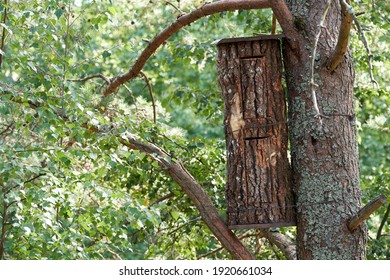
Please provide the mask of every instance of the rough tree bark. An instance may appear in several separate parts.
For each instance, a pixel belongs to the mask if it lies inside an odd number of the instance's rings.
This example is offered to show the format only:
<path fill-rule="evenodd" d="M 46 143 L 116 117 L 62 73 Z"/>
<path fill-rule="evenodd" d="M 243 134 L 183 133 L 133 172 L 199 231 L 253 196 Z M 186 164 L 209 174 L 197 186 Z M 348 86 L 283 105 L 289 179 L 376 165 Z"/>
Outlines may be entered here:
<path fill-rule="evenodd" d="M 327 67 L 336 46 L 342 13 L 339 1 L 332 1 L 323 27 L 319 25 L 329 0 L 322 1 L 310 0 L 304 1 L 288 0 L 287 3 L 294 17 L 294 24 L 300 35 L 298 44 L 300 55 L 286 42 L 284 50 L 284 61 L 287 81 L 289 112 L 289 126 L 293 175 L 297 204 L 298 223 L 297 227 L 298 259 L 365 259 L 366 230 L 365 225 L 351 232 L 347 227 L 348 219 L 358 211 L 361 206 L 361 201 L 355 115 L 353 105 L 353 93 L 354 71 L 351 55 L 348 51 L 333 73 Z M 314 75 L 315 85 L 311 85 L 311 57 L 314 46 L 315 36 L 321 31 L 314 63 Z M 320 116 L 314 111 L 315 100 L 318 105 Z M 316 100 L 312 96 L 312 87 L 316 88 Z"/>
<path fill-rule="evenodd" d="M 224 114 L 224 126 L 226 138 L 227 156 L 227 185 L 226 189 L 227 211 L 227 222 L 230 228 L 264 228 L 296 225 L 293 196 L 290 183 L 290 168 L 287 156 L 287 130 L 285 98 L 282 85 L 282 63 L 280 53 L 280 36 L 260 36 L 258 37 L 227 39 L 218 42 L 217 68 L 219 73 L 219 80 L 225 105 Z"/>

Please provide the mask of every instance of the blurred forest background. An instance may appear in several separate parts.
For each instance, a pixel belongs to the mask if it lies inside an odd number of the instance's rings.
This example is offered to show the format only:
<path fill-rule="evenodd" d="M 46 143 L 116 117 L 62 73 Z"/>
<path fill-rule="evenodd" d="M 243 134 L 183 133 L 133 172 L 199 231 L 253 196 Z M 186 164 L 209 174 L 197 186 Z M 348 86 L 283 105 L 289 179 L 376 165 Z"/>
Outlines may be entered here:
<path fill-rule="evenodd" d="M 0 4 L 1 61 L 0 70 L 0 259 L 230 259 L 230 255 L 224 250 L 203 223 L 197 210 L 174 182 L 164 174 L 159 166 L 143 154 L 122 146 L 120 136 L 129 131 L 144 140 L 153 142 L 170 152 L 172 157 L 180 159 L 207 192 L 223 216 L 225 212 L 224 192 L 226 155 L 223 128 L 223 105 L 215 66 L 216 48 L 211 42 L 221 38 L 259 35 L 271 33 L 272 13 L 271 9 L 221 13 L 201 19 L 180 31 L 152 56 L 143 69 L 143 74 L 108 98 L 101 98 L 105 79 L 126 72 L 152 38 L 180 15 L 204 4 L 201 0 L 141 1 L 112 0 L 108 1 L 7 0 Z M 389 1 L 353 0 L 352 4 L 364 29 L 372 53 L 374 76 L 380 87 L 374 88 L 370 82 L 367 54 L 356 30 L 352 33 L 350 46 L 354 58 L 356 73 L 355 91 L 358 126 L 361 176 L 364 204 L 380 194 L 390 197 L 390 59 L 390 5 Z M 389 202 L 368 219 L 369 237 L 367 259 L 390 259 Z M 235 232 L 258 259 L 284 259 L 282 253 L 254 230 L 243 230 Z M 295 228 L 272 228 L 294 238 Z M 92 75 L 99 75 L 92 79 L 81 80 Z"/>

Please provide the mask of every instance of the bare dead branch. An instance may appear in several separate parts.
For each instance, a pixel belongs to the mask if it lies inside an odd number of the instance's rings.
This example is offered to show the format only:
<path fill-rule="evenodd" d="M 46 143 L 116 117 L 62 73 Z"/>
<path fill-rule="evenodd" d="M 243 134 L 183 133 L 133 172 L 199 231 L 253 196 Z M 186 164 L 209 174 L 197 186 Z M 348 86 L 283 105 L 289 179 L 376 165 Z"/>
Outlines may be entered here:
<path fill-rule="evenodd" d="M 316 91 L 317 84 L 315 82 L 314 77 L 315 59 L 317 54 L 317 50 L 318 44 L 322 29 L 322 28 L 326 27 L 324 26 L 325 20 L 327 15 L 331 4 L 333 0 L 329 0 L 326 5 L 323 13 L 318 27 L 318 31 L 315 37 L 312 53 L 311 57 L 310 78 L 310 89 L 312 96 L 312 100 L 314 109 L 316 114 L 315 117 L 318 118 L 322 126 L 322 123 L 321 114 L 318 105 Z"/>
<path fill-rule="evenodd" d="M 152 87 L 150 81 L 146 75 L 143 71 L 140 71 L 140 74 L 143 78 L 148 88 L 149 93 L 151 100 L 153 108 L 153 118 L 155 124 L 157 120 L 156 106 L 154 97 Z"/>
<path fill-rule="evenodd" d="M 336 47 L 331 59 L 328 67 L 331 72 L 333 72 L 342 60 L 346 51 L 348 47 L 349 37 L 350 31 L 352 24 L 352 18 L 351 14 L 346 11 L 346 9 L 345 5 L 341 4 L 342 19 L 338 36 L 338 39 Z"/>
<path fill-rule="evenodd" d="M 100 74 L 97 74 L 89 76 L 83 78 L 77 79 L 67 79 L 67 81 L 74 82 L 85 82 L 92 79 L 99 78 L 103 80 L 104 80 L 107 85 L 110 83 L 109 79 L 104 76 L 105 75 Z"/>
<path fill-rule="evenodd" d="M 168 39 L 182 28 L 203 17 L 218 13 L 225 11 L 258 9 L 265 8 L 270 8 L 270 4 L 268 0 L 226 0 L 206 4 L 199 8 L 187 14 L 185 14 L 177 18 L 177 20 L 153 38 L 139 56 L 133 65 L 128 71 L 121 75 L 111 78 L 109 83 L 104 92 L 104 96 L 107 97 L 113 93 L 123 84 L 137 77 L 145 64 L 158 48 L 165 43 Z"/>
<path fill-rule="evenodd" d="M 360 210 L 349 220 L 348 225 L 349 230 L 352 231 L 356 229 L 366 220 L 367 220 L 370 215 L 380 207 L 384 204 L 386 203 L 387 199 L 384 195 L 380 195 L 366 205 Z"/>
<path fill-rule="evenodd" d="M 217 239 L 221 242 L 222 246 L 230 252 L 235 259 L 254 259 L 251 254 L 227 226 L 218 212 L 212 201 L 200 185 L 186 169 L 181 162 L 173 160 L 166 151 L 151 143 L 143 143 L 133 135 L 128 134 L 120 140 L 122 144 L 131 149 L 137 150 L 145 153 L 160 165 L 160 166 L 182 189 L 190 198 L 199 211 L 203 220 Z"/>

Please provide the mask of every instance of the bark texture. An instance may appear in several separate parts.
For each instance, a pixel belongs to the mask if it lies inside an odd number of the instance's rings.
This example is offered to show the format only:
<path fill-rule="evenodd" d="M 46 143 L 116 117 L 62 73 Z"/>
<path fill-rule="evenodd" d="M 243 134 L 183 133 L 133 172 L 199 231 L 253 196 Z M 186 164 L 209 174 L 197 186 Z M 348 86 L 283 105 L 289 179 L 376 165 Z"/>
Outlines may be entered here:
<path fill-rule="evenodd" d="M 346 53 L 336 70 L 332 74 L 327 68 L 327 63 L 331 58 L 336 45 L 342 12 L 338 1 L 333 1 L 323 27 L 318 26 L 328 1 L 300 0 L 287 0 L 287 4 L 293 14 L 295 27 L 300 33 L 300 56 L 296 56 L 296 51 L 286 42 L 284 50 L 284 58 L 289 100 L 289 125 L 294 186 L 297 200 L 298 230 L 297 238 L 299 259 L 364 259 L 367 235 L 365 225 L 351 232 L 347 226 L 349 218 L 356 214 L 361 207 L 361 195 L 359 181 L 359 168 L 353 97 L 354 70 L 350 53 Z M 315 58 L 315 72 L 314 76 L 318 106 L 322 117 L 317 118 L 310 89 L 311 53 L 314 47 L 314 39 L 321 28 L 321 34 Z"/>
<path fill-rule="evenodd" d="M 227 222 L 230 228 L 246 228 L 287 226 L 296 225 L 294 203 L 290 180 L 290 168 L 287 156 L 287 126 L 284 94 L 281 82 L 282 68 L 280 49 L 280 39 L 274 36 L 267 37 L 241 38 L 219 41 L 218 46 L 217 66 L 219 74 L 219 80 L 225 105 L 225 118 L 224 122 L 228 157 L 226 194 L 227 202 Z"/>

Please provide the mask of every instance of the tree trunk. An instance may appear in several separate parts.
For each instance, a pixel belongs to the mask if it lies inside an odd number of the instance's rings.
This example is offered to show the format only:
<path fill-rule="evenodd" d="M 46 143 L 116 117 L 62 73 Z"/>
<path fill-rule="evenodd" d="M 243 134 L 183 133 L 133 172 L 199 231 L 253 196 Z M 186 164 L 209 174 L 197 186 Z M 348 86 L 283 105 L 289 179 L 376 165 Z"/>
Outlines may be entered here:
<path fill-rule="evenodd" d="M 298 259 L 364 259 L 367 234 L 365 225 L 352 232 L 348 230 L 347 223 L 349 218 L 361 208 L 361 199 L 356 130 L 356 122 L 353 105 L 353 93 L 354 71 L 351 55 L 348 51 L 333 74 L 328 70 L 327 64 L 336 46 L 341 17 L 341 10 L 339 1 L 332 2 L 319 38 L 315 60 L 314 76 L 316 97 L 321 117 L 316 116 L 315 101 L 312 96 L 311 74 L 311 57 L 315 43 L 315 38 L 320 29 L 319 25 L 328 1 L 309 0 L 305 1 L 288 0 L 287 3 L 294 17 L 294 25 L 302 36 L 299 43 L 300 49 L 292 49 L 287 42 L 284 49 L 284 60 L 287 80 L 289 116 L 289 126 L 294 188 L 296 196 L 298 223 L 297 227 Z"/>

